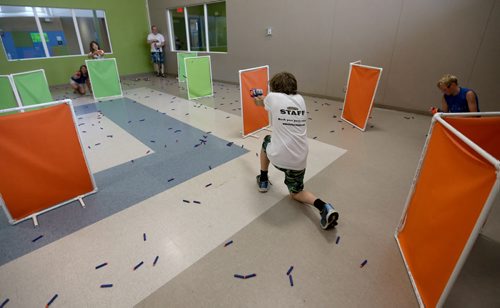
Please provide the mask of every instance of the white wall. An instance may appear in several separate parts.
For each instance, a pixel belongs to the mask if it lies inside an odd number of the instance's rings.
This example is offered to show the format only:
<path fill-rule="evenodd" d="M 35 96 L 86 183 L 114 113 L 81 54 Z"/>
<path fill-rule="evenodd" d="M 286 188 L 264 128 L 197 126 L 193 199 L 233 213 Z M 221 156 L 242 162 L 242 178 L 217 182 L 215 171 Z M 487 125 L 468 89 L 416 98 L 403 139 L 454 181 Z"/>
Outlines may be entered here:
<path fill-rule="evenodd" d="M 348 63 L 360 59 L 367 65 L 379 66 L 384 69 L 375 102 L 390 107 L 424 112 L 432 105 L 439 104 L 441 94 L 435 85 L 440 76 L 448 72 L 457 75 L 461 84 L 478 91 L 481 111 L 500 110 L 500 87 L 496 85 L 500 80 L 497 75 L 500 70 L 500 0 L 339 0 L 300 1 L 296 0 L 227 0 L 228 54 L 212 54 L 212 67 L 215 80 L 238 82 L 238 69 L 269 64 L 273 73 L 286 70 L 296 74 L 300 92 L 342 99 L 348 71 Z M 202 1 L 184 0 L 148 0 L 152 24 L 157 24 L 163 33 L 167 33 L 166 8 L 204 3 Z M 177 67 L 174 53 L 167 55 L 167 72 L 176 75 Z M 273 37 L 266 37 L 265 30 L 268 26 L 273 28 Z"/>

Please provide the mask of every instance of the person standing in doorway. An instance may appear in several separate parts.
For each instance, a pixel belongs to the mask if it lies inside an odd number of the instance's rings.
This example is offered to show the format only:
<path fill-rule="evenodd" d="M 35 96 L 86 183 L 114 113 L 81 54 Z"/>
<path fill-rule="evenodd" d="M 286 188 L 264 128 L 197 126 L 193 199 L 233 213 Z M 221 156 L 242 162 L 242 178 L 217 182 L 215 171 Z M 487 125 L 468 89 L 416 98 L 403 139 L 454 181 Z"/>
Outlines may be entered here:
<path fill-rule="evenodd" d="M 164 57 L 163 48 L 165 45 L 165 39 L 163 35 L 159 33 L 156 24 L 151 27 L 152 32 L 148 34 L 147 38 L 147 42 L 150 46 L 151 56 L 154 68 L 154 73 L 159 77 L 165 77 L 164 64 Z"/>

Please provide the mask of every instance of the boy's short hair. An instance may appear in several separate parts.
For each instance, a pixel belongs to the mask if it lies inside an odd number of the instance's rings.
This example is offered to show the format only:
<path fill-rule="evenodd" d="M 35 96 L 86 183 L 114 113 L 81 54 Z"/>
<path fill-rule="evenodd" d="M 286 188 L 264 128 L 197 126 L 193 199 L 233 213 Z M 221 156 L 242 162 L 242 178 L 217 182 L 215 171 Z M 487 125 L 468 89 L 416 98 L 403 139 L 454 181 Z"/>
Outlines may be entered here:
<path fill-rule="evenodd" d="M 289 95 L 293 95 L 297 94 L 297 83 L 296 79 L 293 74 L 286 72 L 282 72 L 275 75 L 274 75 L 270 81 L 270 87 L 272 92 L 276 92 L 283 93 Z"/>
<path fill-rule="evenodd" d="M 458 80 L 456 76 L 449 74 L 445 74 L 439 79 L 437 83 L 437 87 L 440 88 L 441 86 L 445 86 L 447 87 L 451 86 L 452 83 L 454 83 L 458 85 Z"/>

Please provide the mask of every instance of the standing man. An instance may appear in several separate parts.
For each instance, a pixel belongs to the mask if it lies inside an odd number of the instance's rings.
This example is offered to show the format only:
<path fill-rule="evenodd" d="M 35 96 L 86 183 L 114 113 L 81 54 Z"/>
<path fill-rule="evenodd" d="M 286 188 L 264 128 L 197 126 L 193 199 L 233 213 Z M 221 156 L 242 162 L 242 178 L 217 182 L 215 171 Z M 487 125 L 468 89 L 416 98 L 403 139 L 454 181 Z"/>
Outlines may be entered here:
<path fill-rule="evenodd" d="M 479 107 L 477 94 L 473 90 L 463 87 L 458 86 L 458 79 L 454 75 L 446 74 L 437 82 L 437 86 L 443 94 L 442 101 L 442 109 L 434 107 L 430 108 L 432 113 L 441 112 L 449 112 L 453 113 L 462 112 L 479 112 Z"/>
<path fill-rule="evenodd" d="M 159 77 L 165 77 L 164 68 L 164 58 L 163 47 L 165 44 L 165 39 L 162 34 L 158 33 L 158 29 L 156 25 L 153 25 L 151 28 L 152 32 L 148 34 L 147 38 L 147 42 L 151 47 L 151 58 L 153 63 L 154 69 L 155 74 Z"/>

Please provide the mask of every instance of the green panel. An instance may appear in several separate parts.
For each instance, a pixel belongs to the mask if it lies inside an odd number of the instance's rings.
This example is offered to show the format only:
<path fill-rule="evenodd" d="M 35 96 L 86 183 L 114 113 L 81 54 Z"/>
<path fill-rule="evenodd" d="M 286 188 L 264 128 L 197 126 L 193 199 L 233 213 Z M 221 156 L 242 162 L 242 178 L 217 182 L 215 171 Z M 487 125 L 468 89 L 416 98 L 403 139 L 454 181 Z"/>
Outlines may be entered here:
<path fill-rule="evenodd" d="M 108 29 L 113 53 L 107 53 L 105 57 L 116 58 L 119 65 L 119 72 L 124 75 L 147 73 L 151 72 L 149 45 L 145 43 L 147 35 L 150 31 L 147 15 L 145 0 L 124 1 L 120 0 L 91 0 L 79 1 L 57 0 L 0 0 L 0 5 L 45 7 L 104 10 L 106 15 Z M 66 57 L 13 61 L 8 61 L 5 52 L 0 47 L 0 74 L 4 75 L 40 69 L 44 69 L 49 85 L 68 85 L 71 73 L 77 70 L 87 59 L 87 55 Z M 88 52 L 88 46 L 84 46 L 84 52 Z M 166 31 L 162 29 L 164 36 Z M 33 44 L 30 37 L 30 43 Z"/>
<path fill-rule="evenodd" d="M 3 109 L 7 109 L 11 108 L 18 107 L 12 87 L 7 76 L 0 76 L 0 110 Z M 0 113 L 0 117 L 2 115 L 8 114 L 6 113 Z"/>
<path fill-rule="evenodd" d="M 189 99 L 195 99 L 199 98 L 213 95 L 213 88 L 211 74 L 211 65 L 209 56 L 202 56 L 204 57 L 188 58 L 185 59 L 187 80 L 188 96 Z"/>
<path fill-rule="evenodd" d="M 178 73 L 178 78 L 179 82 L 185 82 L 186 78 L 185 68 L 185 64 L 184 59 L 190 57 L 197 57 L 198 55 L 199 54 L 195 52 L 187 53 L 179 52 L 177 53 Z"/>
<path fill-rule="evenodd" d="M 92 89 L 94 93 L 94 97 L 97 99 L 112 97 L 122 96 L 122 92 L 118 73 L 115 59 L 101 59 L 97 60 L 87 60 L 86 63 L 88 70 L 91 82 Z"/>
<path fill-rule="evenodd" d="M 52 102 L 53 99 L 51 94 L 43 71 L 37 71 L 25 73 L 18 75 L 13 75 L 14 81 L 21 100 L 23 106 L 35 105 L 43 103 Z"/>

